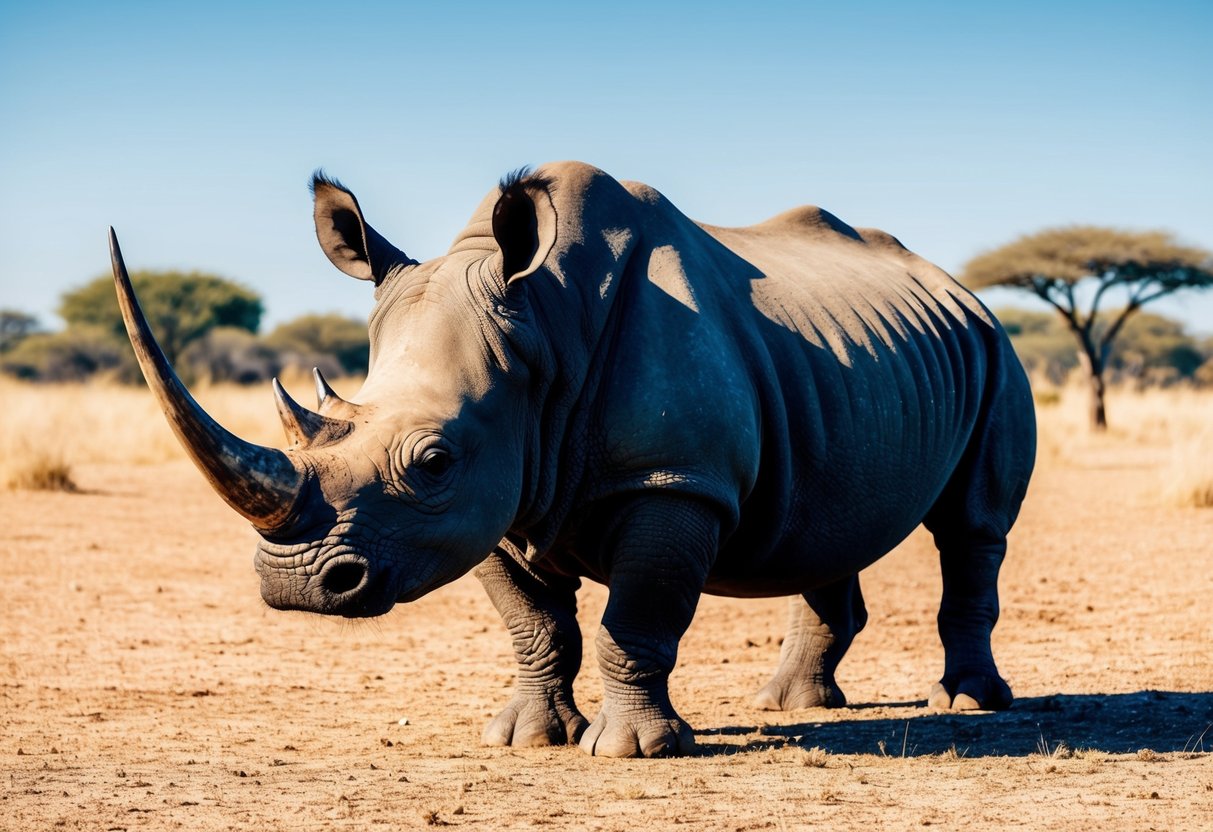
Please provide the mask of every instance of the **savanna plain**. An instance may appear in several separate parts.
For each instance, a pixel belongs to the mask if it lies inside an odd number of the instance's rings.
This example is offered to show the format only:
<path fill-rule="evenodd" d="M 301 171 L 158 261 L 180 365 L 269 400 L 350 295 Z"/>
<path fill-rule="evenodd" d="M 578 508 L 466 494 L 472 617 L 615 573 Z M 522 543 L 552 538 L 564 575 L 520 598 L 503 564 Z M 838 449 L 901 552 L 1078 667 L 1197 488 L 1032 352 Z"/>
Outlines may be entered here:
<path fill-rule="evenodd" d="M 831 829 L 1213 829 L 1213 507 L 1213 392 L 1115 390 L 1109 400 L 1110 431 L 1088 433 L 1081 389 L 1038 393 L 1041 438 L 1036 475 L 1003 568 L 995 654 L 1018 699 L 1008 712 L 956 714 L 928 710 L 924 698 L 943 667 L 934 621 L 941 586 L 936 554 L 921 530 L 861 576 L 871 618 L 838 671 L 848 707 L 780 713 L 757 710 L 750 700 L 776 667 L 787 601 L 703 598 L 670 685 L 675 704 L 697 731 L 699 754 L 681 759 L 603 761 L 571 748 L 505 749 L 480 746 L 480 730 L 510 697 L 514 663 L 506 631 L 474 578 L 466 578 L 374 621 L 354 623 L 270 610 L 261 602 L 251 562 L 255 534 L 213 494 L 182 455 L 146 390 L 103 385 L 31 386 L 0 380 L 0 487 L 0 518 L 0 830 L 552 828 Z M 199 390 L 200 402 L 231 429 L 254 441 L 277 445 L 279 429 L 268 390 L 215 386 Z M 607 591 L 587 583 L 580 596 L 586 654 L 576 693 L 590 718 L 602 699 L 592 639 Z"/>

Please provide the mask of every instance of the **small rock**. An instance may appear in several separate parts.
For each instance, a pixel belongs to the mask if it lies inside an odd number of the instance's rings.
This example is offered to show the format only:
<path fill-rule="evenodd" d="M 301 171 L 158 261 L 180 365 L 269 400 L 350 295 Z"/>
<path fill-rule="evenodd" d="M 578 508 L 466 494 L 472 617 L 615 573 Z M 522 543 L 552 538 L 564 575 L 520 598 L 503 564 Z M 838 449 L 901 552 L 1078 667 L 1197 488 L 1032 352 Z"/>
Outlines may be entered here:
<path fill-rule="evenodd" d="M 409 721 L 407 717 L 402 717 L 397 720 L 397 725 L 404 726 L 408 725 Z"/>

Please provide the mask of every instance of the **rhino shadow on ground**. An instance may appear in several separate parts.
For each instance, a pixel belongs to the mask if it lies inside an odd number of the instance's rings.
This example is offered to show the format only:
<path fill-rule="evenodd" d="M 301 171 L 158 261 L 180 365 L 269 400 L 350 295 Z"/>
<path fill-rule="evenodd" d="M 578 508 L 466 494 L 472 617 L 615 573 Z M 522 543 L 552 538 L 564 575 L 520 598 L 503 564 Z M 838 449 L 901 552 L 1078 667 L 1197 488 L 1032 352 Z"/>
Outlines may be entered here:
<path fill-rule="evenodd" d="M 819 747 L 832 754 L 881 754 L 889 756 L 928 756 L 954 750 L 963 757 L 1024 756 L 1055 753 L 1062 742 L 1067 750 L 1088 749 L 1114 754 L 1136 753 L 1146 748 L 1158 752 L 1213 753 L 1213 693 L 1143 691 L 1134 693 L 1099 695 L 1058 694 L 1017 700 L 1008 711 L 961 714 L 923 710 L 920 715 L 903 718 L 864 719 L 859 715 L 873 706 L 848 706 L 843 712 L 854 712 L 857 718 L 839 721 L 757 726 L 732 726 L 700 731 L 699 754 L 709 756 L 783 747 Z M 763 735 L 743 745 L 711 744 L 710 736 L 755 734 Z"/>

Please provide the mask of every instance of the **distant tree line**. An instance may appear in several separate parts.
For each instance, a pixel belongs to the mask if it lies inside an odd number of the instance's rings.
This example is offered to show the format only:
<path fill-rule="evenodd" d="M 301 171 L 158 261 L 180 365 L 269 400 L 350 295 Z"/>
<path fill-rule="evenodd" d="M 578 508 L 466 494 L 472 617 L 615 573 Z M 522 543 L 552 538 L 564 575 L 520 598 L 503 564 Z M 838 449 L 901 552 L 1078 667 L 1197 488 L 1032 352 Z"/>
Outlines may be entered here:
<path fill-rule="evenodd" d="M 1110 349 L 1106 372 L 1111 383 L 1130 384 L 1139 387 L 1163 387 L 1185 382 L 1200 386 L 1213 386 L 1213 336 L 1200 338 L 1187 334 L 1181 322 L 1151 312 L 1139 312 L 1124 323 Z M 1061 385 L 1073 371 L 1084 371 L 1072 333 L 1055 314 L 1005 306 L 994 311 L 1006 330 L 1021 361 L 1034 378 Z"/>
<path fill-rule="evenodd" d="M 143 308 L 168 358 L 188 384 L 202 380 L 244 383 L 263 382 L 287 369 L 319 367 L 327 376 L 358 375 L 367 371 L 369 348 L 365 323 L 337 314 L 309 314 L 284 323 L 264 335 L 257 335 L 264 307 L 259 296 L 243 286 L 213 275 L 175 272 L 135 272 L 131 276 Z M 68 325 L 59 332 L 44 332 L 34 317 L 20 311 L 0 309 L 0 372 L 32 381 L 81 381 L 98 375 L 135 383 L 142 379 L 125 332 L 109 275 L 63 294 L 58 312 Z M 1147 311 L 1123 316 L 1113 311 L 1093 324 L 1090 338 L 1103 340 L 1108 321 L 1119 322 L 1114 340 L 1109 338 L 1105 373 L 1110 381 L 1145 386 L 1164 386 L 1182 383 L 1213 387 L 1213 337 L 1198 338 L 1185 333 L 1182 323 Z M 1055 314 L 1005 307 L 996 311 L 1025 367 L 1036 378 L 1061 383 L 1071 372 L 1084 366 L 1069 322 Z"/>
<path fill-rule="evenodd" d="M 202 380 L 249 383 L 265 381 L 286 369 L 318 367 L 328 376 L 365 374 L 368 365 L 369 347 L 365 323 L 337 314 L 309 314 L 281 324 L 265 335 L 257 334 L 264 309 L 259 295 L 236 283 L 210 274 L 142 271 L 130 275 L 142 307 L 168 359 L 188 384 Z M 0 372 L 32 381 L 79 381 L 101 376 L 134 383 L 142 378 L 126 335 L 110 276 L 104 276 L 63 294 L 58 312 L 68 326 L 57 332 L 43 331 L 34 317 L 16 310 L 0 309 Z"/>

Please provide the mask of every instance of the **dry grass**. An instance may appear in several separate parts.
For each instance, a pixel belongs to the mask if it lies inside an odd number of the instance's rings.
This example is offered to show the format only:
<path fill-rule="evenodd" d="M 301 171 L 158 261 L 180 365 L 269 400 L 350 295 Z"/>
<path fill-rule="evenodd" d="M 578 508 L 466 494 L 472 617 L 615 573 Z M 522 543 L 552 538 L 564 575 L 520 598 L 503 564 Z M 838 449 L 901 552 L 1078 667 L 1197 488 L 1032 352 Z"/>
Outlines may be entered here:
<path fill-rule="evenodd" d="M 147 388 L 100 382 L 85 384 L 27 384 L 0 375 L 0 487 L 35 489 L 72 490 L 72 467 L 97 463 L 155 464 L 186 458 L 183 452 Z M 225 427 L 249 441 L 281 448 L 283 437 L 269 386 L 203 385 L 192 392 L 203 407 Z M 302 375 L 284 380 L 298 401 L 312 403 L 311 380 Z M 358 381 L 339 380 L 334 384 L 343 395 L 352 395 Z"/>
<path fill-rule="evenodd" d="M 819 768 L 823 768 L 827 766 L 829 758 L 828 752 L 820 747 L 814 746 L 803 751 L 799 759 L 800 764 L 807 767 Z"/>
<path fill-rule="evenodd" d="M 1106 402 L 1110 427 L 1104 435 L 1093 434 L 1088 427 L 1088 393 L 1084 384 L 1073 382 L 1061 388 L 1042 387 L 1034 391 L 1042 438 L 1050 439 L 1062 447 L 1076 441 L 1080 443 L 1102 442 L 1162 446 L 1172 445 L 1213 430 L 1213 391 L 1190 388 L 1153 389 L 1139 391 L 1126 387 L 1112 388 L 1107 395 Z"/>
<path fill-rule="evenodd" d="M 1213 424 L 1207 424 L 1202 432 L 1195 433 L 1183 441 L 1174 444 L 1162 471 L 1162 493 L 1169 502 L 1183 506 L 1213 508 Z M 1213 423 L 1213 415 L 1209 421 Z"/>
<path fill-rule="evenodd" d="M 5 432 L 0 443 L 0 484 L 8 488 L 34 490 L 75 492 L 78 488 L 72 476 L 71 467 L 60 450 L 40 446 L 35 439 L 24 436 L 13 436 Z"/>
<path fill-rule="evenodd" d="M 1074 756 L 1074 753 L 1063 740 L 1052 744 L 1042 734 L 1037 742 L 1036 756 L 1051 760 L 1055 760 L 1068 759 Z"/>
<path fill-rule="evenodd" d="M 105 383 L 48 385 L 30 385 L 0 376 L 0 487 L 72 489 L 72 466 L 96 463 L 153 464 L 185 458 L 147 389 Z M 1213 507 L 1213 391 L 1113 389 L 1107 398 L 1111 428 L 1102 436 L 1088 430 L 1086 389 L 1076 383 L 1059 389 L 1041 387 L 1036 393 L 1040 437 L 1038 459 L 1040 465 L 1071 465 L 1081 451 L 1133 447 L 1148 455 L 1155 480 L 1145 483 L 1151 496 L 1172 505 Z M 204 385 L 193 392 L 199 401 L 221 424 L 247 440 L 281 447 L 283 440 L 268 386 Z M 311 404 L 311 379 L 302 374 L 284 380 L 298 401 Z M 359 380 L 337 380 L 338 393 L 352 397 Z"/>
<path fill-rule="evenodd" d="M 1079 455 L 1090 451 L 1135 449 L 1152 470 L 1142 485 L 1163 504 L 1213 508 L 1213 391 L 1188 389 L 1157 389 L 1142 391 L 1120 388 L 1111 390 L 1106 398 L 1110 428 L 1102 435 L 1092 433 L 1088 427 L 1086 388 L 1075 383 L 1062 388 L 1046 390 L 1036 395 L 1039 430 L 1038 465 L 1071 465 Z"/>

